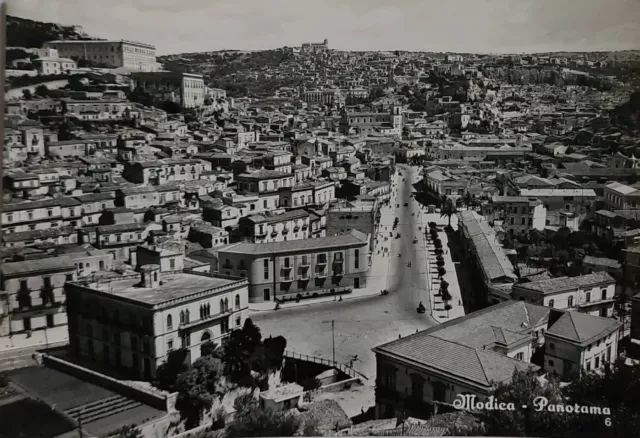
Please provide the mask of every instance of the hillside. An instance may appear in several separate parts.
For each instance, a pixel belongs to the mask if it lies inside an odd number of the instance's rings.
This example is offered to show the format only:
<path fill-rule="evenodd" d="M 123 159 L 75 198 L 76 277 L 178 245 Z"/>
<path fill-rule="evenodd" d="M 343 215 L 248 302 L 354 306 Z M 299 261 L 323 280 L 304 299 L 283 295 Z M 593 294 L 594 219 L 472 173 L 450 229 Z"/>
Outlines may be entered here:
<path fill-rule="evenodd" d="M 86 40 L 95 39 L 80 33 L 72 26 L 64 26 L 54 23 L 45 23 L 13 16 L 7 15 L 6 20 L 6 29 L 7 47 L 41 48 L 45 42 L 59 39 L 72 40 Z"/>

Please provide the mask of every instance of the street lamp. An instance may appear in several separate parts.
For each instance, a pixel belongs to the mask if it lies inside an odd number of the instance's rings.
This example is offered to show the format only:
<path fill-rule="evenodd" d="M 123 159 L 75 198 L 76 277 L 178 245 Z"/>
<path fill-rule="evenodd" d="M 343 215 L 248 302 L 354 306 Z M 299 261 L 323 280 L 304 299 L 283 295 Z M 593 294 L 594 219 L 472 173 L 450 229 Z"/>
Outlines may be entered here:
<path fill-rule="evenodd" d="M 331 323 L 332 325 L 332 345 L 333 361 L 334 366 L 336 362 L 335 355 L 335 336 L 334 329 L 335 323 L 333 319 Z"/>

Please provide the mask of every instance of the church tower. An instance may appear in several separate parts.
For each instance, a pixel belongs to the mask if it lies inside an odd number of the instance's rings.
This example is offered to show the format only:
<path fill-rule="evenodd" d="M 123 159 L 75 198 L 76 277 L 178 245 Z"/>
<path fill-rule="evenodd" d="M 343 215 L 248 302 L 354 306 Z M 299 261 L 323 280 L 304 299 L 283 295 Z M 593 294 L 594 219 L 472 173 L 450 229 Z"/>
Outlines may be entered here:
<path fill-rule="evenodd" d="M 392 87 L 395 86 L 395 74 L 394 76 L 395 65 L 392 64 L 389 68 L 388 75 L 387 85 L 388 87 Z"/>
<path fill-rule="evenodd" d="M 402 119 L 401 108 L 399 105 L 395 104 L 391 106 L 391 119 L 392 125 L 394 130 L 401 132 L 402 131 L 403 123 Z"/>

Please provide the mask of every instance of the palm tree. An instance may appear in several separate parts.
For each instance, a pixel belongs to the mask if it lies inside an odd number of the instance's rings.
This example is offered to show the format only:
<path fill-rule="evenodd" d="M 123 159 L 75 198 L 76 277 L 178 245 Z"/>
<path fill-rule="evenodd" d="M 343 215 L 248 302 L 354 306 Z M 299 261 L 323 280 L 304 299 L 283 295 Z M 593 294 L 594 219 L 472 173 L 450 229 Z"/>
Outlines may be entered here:
<path fill-rule="evenodd" d="M 457 214 L 457 209 L 454 202 L 450 199 L 448 199 L 446 203 L 444 205 L 441 210 L 441 217 L 448 217 L 448 225 L 450 228 L 451 224 L 451 217 Z"/>
<path fill-rule="evenodd" d="M 474 200 L 472 196 L 469 191 L 468 192 L 467 190 L 462 199 L 463 205 L 468 209 L 474 204 Z"/>

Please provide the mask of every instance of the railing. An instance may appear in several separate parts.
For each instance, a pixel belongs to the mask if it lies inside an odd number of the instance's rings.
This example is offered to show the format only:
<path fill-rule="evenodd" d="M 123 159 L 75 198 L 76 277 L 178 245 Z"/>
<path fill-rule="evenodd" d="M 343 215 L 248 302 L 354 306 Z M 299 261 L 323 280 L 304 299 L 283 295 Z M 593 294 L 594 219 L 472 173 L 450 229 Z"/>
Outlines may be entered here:
<path fill-rule="evenodd" d="M 369 380 L 365 375 L 346 365 L 341 363 L 326 359 L 314 356 L 301 354 L 287 350 L 283 353 L 285 358 L 298 359 L 319 364 L 328 366 L 336 369 L 353 378 L 361 378 L 365 380 Z"/>

